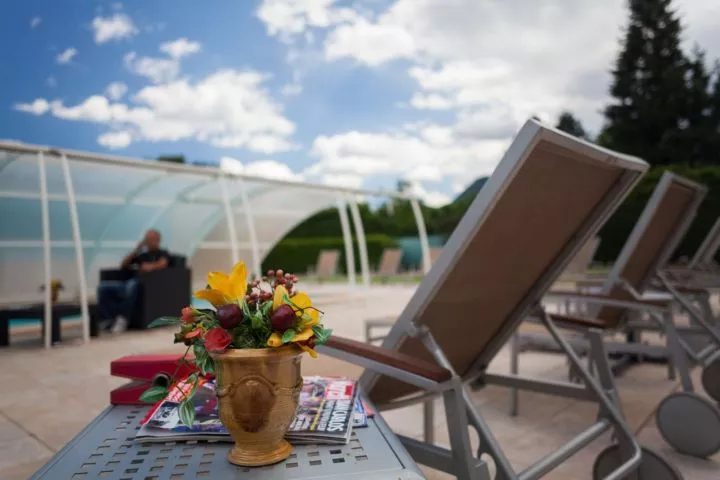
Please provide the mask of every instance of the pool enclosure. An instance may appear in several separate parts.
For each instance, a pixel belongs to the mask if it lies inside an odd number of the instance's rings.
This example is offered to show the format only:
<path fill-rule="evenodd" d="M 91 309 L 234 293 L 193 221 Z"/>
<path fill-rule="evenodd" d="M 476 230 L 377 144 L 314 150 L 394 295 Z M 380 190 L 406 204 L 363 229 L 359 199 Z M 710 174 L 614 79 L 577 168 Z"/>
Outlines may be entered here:
<path fill-rule="evenodd" d="M 430 255 L 422 213 L 417 198 L 392 192 L 353 189 L 240 175 L 214 168 L 116 157 L 17 143 L 0 143 L 0 304 L 51 302 L 50 291 L 41 292 L 39 287 L 59 278 L 65 287 L 60 300 L 77 301 L 82 307 L 84 341 L 89 339 L 88 301 L 94 294 L 101 268 L 116 267 L 149 227 L 162 232 L 164 247 L 174 253 L 186 256 L 193 271 L 193 287 L 204 287 L 206 271 L 213 270 L 227 271 L 232 262 L 243 259 L 254 274 L 259 276 L 263 257 L 296 225 L 322 209 L 337 208 L 344 238 L 349 287 L 370 285 L 370 269 L 358 202 L 373 196 L 406 198 L 412 202 L 422 247 L 423 270 L 427 272 L 430 266 Z M 45 308 L 45 346 L 50 346 L 50 308 Z M 359 279 L 354 267 L 356 254 L 361 267 Z M 353 251 L 352 232 L 358 239 L 358 252 Z M 317 259 L 308 259 L 308 264 L 314 264 Z"/>

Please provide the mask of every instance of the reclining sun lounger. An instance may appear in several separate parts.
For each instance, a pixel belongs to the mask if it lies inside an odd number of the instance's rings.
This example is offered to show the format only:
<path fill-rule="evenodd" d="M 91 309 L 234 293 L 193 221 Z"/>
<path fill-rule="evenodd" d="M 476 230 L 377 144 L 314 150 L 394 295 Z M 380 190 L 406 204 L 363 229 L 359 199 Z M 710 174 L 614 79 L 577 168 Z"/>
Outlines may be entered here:
<path fill-rule="evenodd" d="M 720 289 L 720 267 L 715 263 L 714 259 L 720 247 L 720 216 L 718 218 L 707 234 L 687 266 L 674 266 L 667 269 L 670 276 L 673 280 L 698 286 L 716 289 Z"/>
<path fill-rule="evenodd" d="M 695 393 L 691 376 L 690 360 L 703 365 L 702 382 L 706 392 L 716 400 L 720 400 L 720 329 L 710 307 L 706 290 L 680 287 L 669 281 L 662 268 L 684 235 L 707 191 L 704 187 L 667 171 L 658 184 L 608 276 L 599 290 L 582 292 L 551 291 L 545 298 L 561 301 L 574 300 L 592 306 L 589 313 L 607 333 L 629 332 L 634 342 L 605 342 L 605 350 L 610 354 L 644 355 L 668 358 L 669 378 L 674 379 L 676 370 L 680 376 L 682 391 L 670 395 L 663 400 L 656 413 L 658 427 L 665 440 L 678 451 L 704 458 L 720 451 L 720 410 L 715 403 Z M 517 366 L 518 344 L 528 340 L 531 344 L 556 343 L 553 339 L 532 334 L 517 334 L 519 342 L 512 342 L 511 365 Z M 647 345 L 639 343 L 642 331 L 659 331 L 665 335 L 665 345 Z M 677 326 L 673 317 L 673 306 L 679 306 L 690 315 L 691 326 Z M 587 341 L 580 338 L 568 342 L 579 351 L 588 350 L 590 346 Z M 653 290 L 654 279 L 664 291 Z M 510 412 L 517 412 L 514 395 Z M 691 340 L 690 335 L 700 339 L 700 343 Z"/>
<path fill-rule="evenodd" d="M 559 326 L 574 328 L 587 322 L 539 312 L 540 300 L 580 248 L 594 235 L 646 170 L 645 163 L 581 141 L 531 120 L 527 122 L 452 234 L 432 270 L 426 275 L 381 346 L 334 337 L 320 351 L 367 368 L 360 378 L 360 385 L 380 409 L 398 408 L 442 395 L 451 449 L 434 445 L 428 430 L 424 441 L 401 436 L 401 441 L 417 462 L 464 479 L 489 480 L 488 466 L 480 456 L 486 454 L 493 458 L 499 480 L 529 480 L 543 477 L 601 435 L 612 430 L 617 441 L 599 455 L 593 467 L 593 479 L 635 478 L 628 474 L 640 472 L 640 478 L 658 480 L 682 478 L 674 468 L 657 455 L 639 446 L 618 408 L 612 377 L 601 360 L 597 361 L 603 373 L 597 381 L 586 370 L 558 331 Z M 465 384 L 481 376 L 485 382 L 568 396 L 598 403 L 600 415 L 591 426 L 556 451 L 519 473 L 513 469 L 482 415 L 472 403 Z M 486 373 L 487 366 L 530 312 L 536 312 L 584 377 L 585 386 L 539 381 Z M 475 428 L 481 440 L 476 457 L 470 443 L 468 426 Z M 588 334 L 602 348 L 600 334 L 594 330 Z"/>

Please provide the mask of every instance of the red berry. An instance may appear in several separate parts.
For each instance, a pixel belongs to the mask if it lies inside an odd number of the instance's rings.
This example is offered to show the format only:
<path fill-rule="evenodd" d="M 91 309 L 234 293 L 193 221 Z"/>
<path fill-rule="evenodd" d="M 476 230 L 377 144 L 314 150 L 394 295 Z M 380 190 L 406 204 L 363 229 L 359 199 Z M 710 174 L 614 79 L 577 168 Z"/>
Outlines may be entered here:
<path fill-rule="evenodd" d="M 277 283 L 282 285 L 283 284 L 287 283 L 286 282 L 285 278 L 281 277 L 279 279 L 278 277 Z"/>
<path fill-rule="evenodd" d="M 274 277 L 275 275 L 275 271 L 271 269 L 272 270 L 268 270 L 267 275 L 269 277 Z"/>
<path fill-rule="evenodd" d="M 226 329 L 231 329 L 240 324 L 243 319 L 243 312 L 237 304 L 227 304 L 217 308 L 217 318 L 221 326 Z"/>
<path fill-rule="evenodd" d="M 274 311 L 271 316 L 270 321 L 272 329 L 276 331 L 283 332 L 294 326 L 296 316 L 294 310 L 288 304 L 283 304 Z"/>
<path fill-rule="evenodd" d="M 263 292 L 262 297 L 263 300 L 267 300 L 271 298 L 272 298 L 272 294 L 269 292 Z"/>

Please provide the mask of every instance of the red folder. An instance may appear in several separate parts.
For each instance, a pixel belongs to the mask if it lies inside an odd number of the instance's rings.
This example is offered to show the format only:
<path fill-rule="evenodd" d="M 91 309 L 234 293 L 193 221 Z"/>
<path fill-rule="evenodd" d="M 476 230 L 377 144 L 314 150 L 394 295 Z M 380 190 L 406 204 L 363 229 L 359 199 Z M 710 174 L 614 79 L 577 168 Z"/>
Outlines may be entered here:
<path fill-rule="evenodd" d="M 185 361 L 181 362 L 183 354 L 165 354 L 163 355 L 133 355 L 122 357 L 111 362 L 111 375 L 124 378 L 131 379 L 132 381 L 111 391 L 110 396 L 110 403 L 114 405 L 144 405 L 145 403 L 140 401 L 140 395 L 147 389 L 155 385 L 168 385 L 174 373 L 176 379 L 184 378 L 197 370 L 196 366 Z"/>

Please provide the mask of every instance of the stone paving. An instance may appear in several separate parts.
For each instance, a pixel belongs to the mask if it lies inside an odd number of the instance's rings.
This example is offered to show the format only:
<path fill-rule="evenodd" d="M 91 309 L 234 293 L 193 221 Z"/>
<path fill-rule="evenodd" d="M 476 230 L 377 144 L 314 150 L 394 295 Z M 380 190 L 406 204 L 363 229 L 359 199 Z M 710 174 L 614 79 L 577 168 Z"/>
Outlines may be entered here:
<path fill-rule="evenodd" d="M 0 381 L 3 387 L 0 391 L 0 479 L 23 479 L 29 477 L 108 405 L 109 391 L 127 381 L 109 376 L 109 361 L 124 355 L 176 350 L 168 330 L 133 332 L 103 336 L 86 345 L 81 344 L 78 327 L 67 326 L 63 333 L 68 339 L 60 346 L 45 351 L 38 333 L 13 334 L 12 347 L 0 350 Z M 513 418 L 508 415 L 509 390 L 491 386 L 472 392 L 472 398 L 489 424 L 514 467 L 518 471 L 559 446 L 592 422 L 597 410 L 588 403 L 526 392 L 520 394 L 520 414 Z M 624 411 L 642 443 L 670 459 L 688 480 L 717 480 L 720 476 L 720 454 L 704 461 L 678 454 L 665 444 L 655 426 L 653 413 L 662 397 L 677 387 L 676 382 L 667 381 L 665 366 L 645 364 L 629 370 L 617 380 Z M 339 335 L 360 340 L 364 337 L 363 319 L 394 315 L 401 311 L 413 291 L 413 286 L 393 286 L 374 287 L 368 291 L 358 289 L 352 296 L 343 295 L 341 288 L 321 286 L 316 291 L 317 303 L 326 313 L 326 323 Z M 528 351 L 521 356 L 520 371 L 524 375 L 560 380 L 566 380 L 567 372 L 565 361 L 560 355 Z M 563 480 L 590 479 L 593 459 L 610 441 L 605 436 L 568 461 L 545 478 Z M 421 438 L 421 408 L 415 406 L 383 413 L 394 431 Z M 358 375 L 361 369 L 321 355 L 317 360 L 303 359 L 303 371 L 308 374 Z M 437 443 L 447 445 L 448 435 L 445 427 L 442 402 L 436 401 L 435 438 Z M 508 371 L 509 361 L 508 352 L 504 349 L 490 366 L 491 371 Z M 428 478 L 445 479 L 451 476 L 422 467 Z"/>

